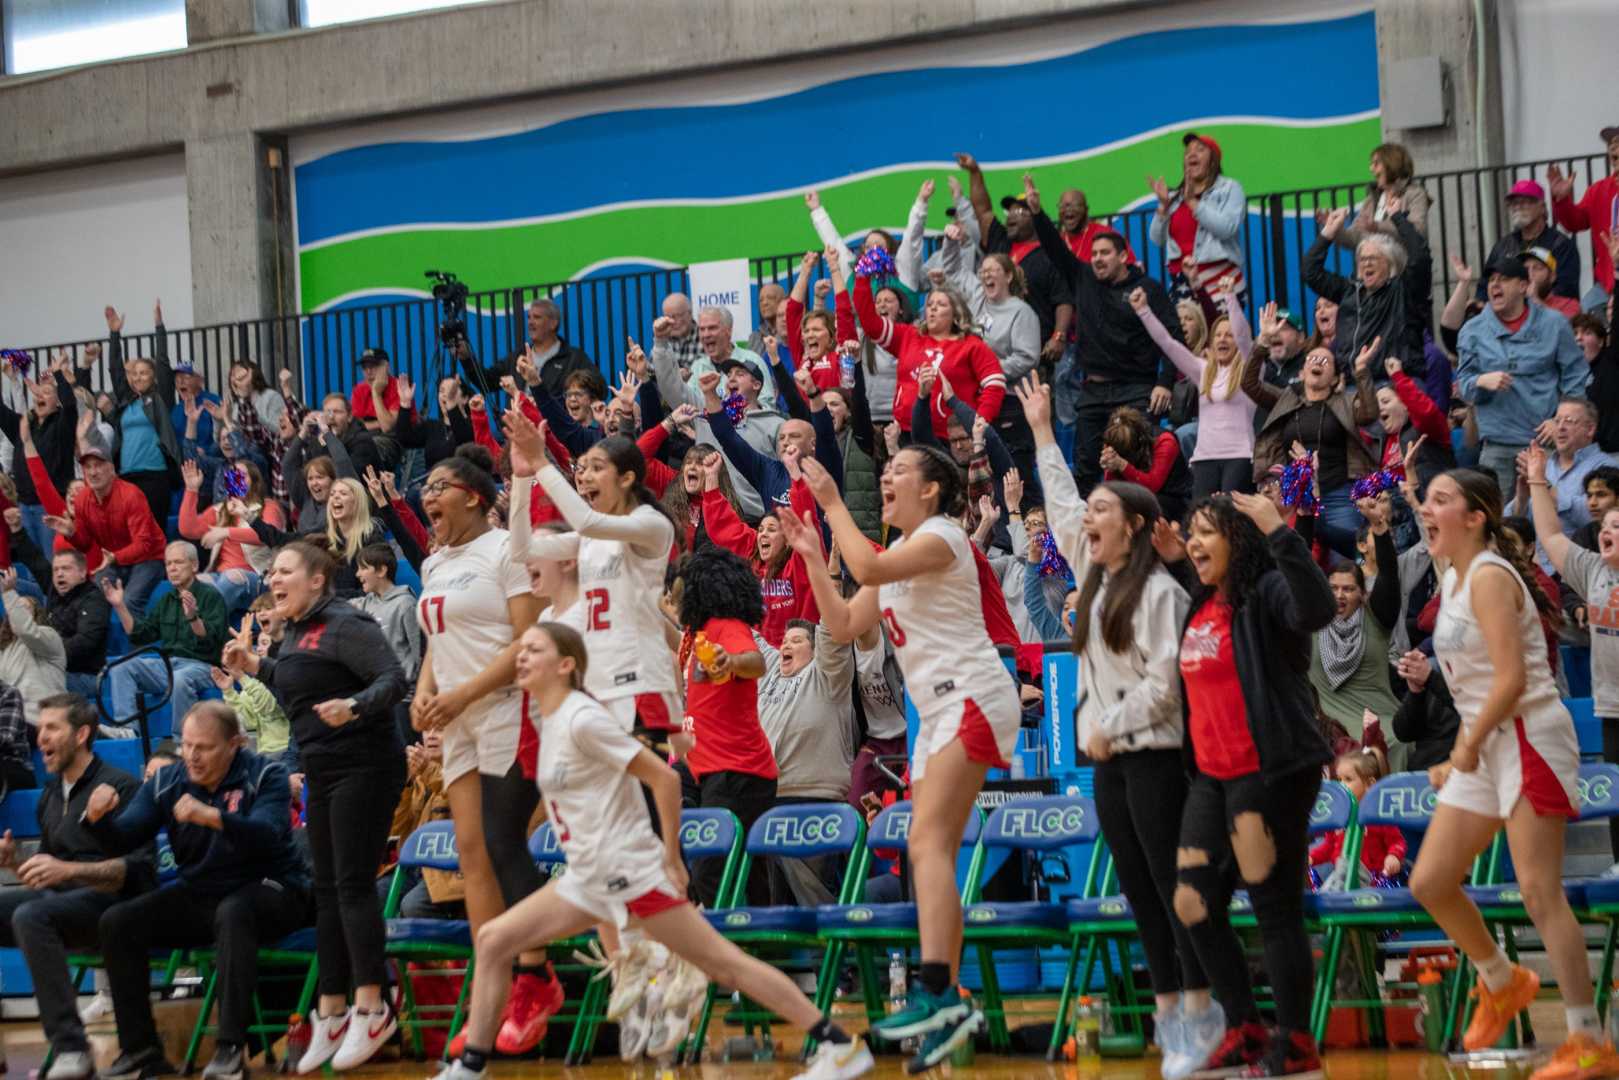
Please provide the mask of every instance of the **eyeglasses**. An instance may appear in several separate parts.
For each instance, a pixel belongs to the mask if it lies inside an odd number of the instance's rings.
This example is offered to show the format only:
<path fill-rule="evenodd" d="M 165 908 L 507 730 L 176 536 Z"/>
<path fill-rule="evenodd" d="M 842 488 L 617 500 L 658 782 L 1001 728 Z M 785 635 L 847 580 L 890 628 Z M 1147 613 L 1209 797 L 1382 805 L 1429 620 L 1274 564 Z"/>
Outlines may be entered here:
<path fill-rule="evenodd" d="M 446 490 L 452 488 L 473 493 L 473 489 L 463 484 L 445 480 L 441 480 L 425 484 L 422 490 L 423 495 L 436 497 L 443 494 Z"/>

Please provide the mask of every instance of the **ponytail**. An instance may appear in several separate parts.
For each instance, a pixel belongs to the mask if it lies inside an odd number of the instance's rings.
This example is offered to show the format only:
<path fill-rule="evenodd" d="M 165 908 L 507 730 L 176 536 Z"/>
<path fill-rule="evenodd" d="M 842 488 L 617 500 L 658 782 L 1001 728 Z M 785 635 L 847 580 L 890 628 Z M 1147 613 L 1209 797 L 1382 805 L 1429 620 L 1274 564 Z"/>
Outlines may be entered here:
<path fill-rule="evenodd" d="M 1561 627 L 1563 616 L 1560 604 L 1545 593 L 1538 580 L 1537 569 L 1529 549 L 1524 545 L 1516 533 L 1496 522 L 1486 523 L 1485 535 L 1487 541 L 1492 541 L 1498 554 L 1509 562 L 1527 589 L 1542 621 L 1552 628 Z"/>

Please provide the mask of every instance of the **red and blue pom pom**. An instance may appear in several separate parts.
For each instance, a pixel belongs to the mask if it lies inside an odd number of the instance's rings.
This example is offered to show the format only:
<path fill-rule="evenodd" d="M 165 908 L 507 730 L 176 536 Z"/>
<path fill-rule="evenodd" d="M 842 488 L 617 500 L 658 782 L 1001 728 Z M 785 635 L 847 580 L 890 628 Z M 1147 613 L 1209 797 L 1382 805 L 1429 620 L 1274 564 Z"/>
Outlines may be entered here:
<path fill-rule="evenodd" d="M 1309 458 L 1301 458 L 1293 461 L 1285 467 L 1281 479 L 1280 487 L 1284 504 L 1304 512 L 1313 512 L 1316 508 L 1317 502 L 1314 490 L 1314 470 Z"/>
<path fill-rule="evenodd" d="M 1060 576 L 1072 588 L 1074 579 L 1070 566 L 1058 550 L 1053 534 L 1049 530 L 1041 535 L 1042 556 L 1038 571 L 1042 577 Z"/>
<path fill-rule="evenodd" d="M 895 263 L 892 257 L 884 247 L 878 246 L 865 251 L 858 260 L 855 268 L 857 275 L 864 277 L 883 277 L 892 276 L 895 272 Z"/>
<path fill-rule="evenodd" d="M 1400 474 L 1390 470 L 1384 469 L 1362 477 L 1353 484 L 1351 494 L 1352 501 L 1357 502 L 1363 499 L 1379 497 L 1384 491 L 1397 488 L 1402 478 Z"/>
<path fill-rule="evenodd" d="M 726 397 L 721 405 L 727 417 L 733 425 L 741 422 L 745 416 L 746 408 L 745 398 L 739 391 Z"/>
<path fill-rule="evenodd" d="M 18 377 L 26 377 L 32 365 L 32 355 L 26 351 L 18 349 L 5 349 L 0 351 L 0 358 Z"/>
<path fill-rule="evenodd" d="M 223 482 L 226 493 L 230 498 L 242 499 L 247 497 L 249 490 L 249 483 L 246 471 L 238 465 L 226 469 L 223 473 Z"/>

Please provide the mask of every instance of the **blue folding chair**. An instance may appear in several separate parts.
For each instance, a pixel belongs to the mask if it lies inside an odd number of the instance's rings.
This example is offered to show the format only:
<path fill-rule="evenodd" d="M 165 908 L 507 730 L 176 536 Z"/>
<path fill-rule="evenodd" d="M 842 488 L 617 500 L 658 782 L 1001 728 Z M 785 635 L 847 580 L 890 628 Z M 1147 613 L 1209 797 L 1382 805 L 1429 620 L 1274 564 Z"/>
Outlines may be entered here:
<path fill-rule="evenodd" d="M 753 859 L 766 857 L 805 858 L 836 853 L 850 856 L 837 898 L 839 904 L 852 903 L 863 884 L 870 855 L 864 845 L 866 827 L 862 816 L 847 803 L 810 803 L 775 806 L 760 816 L 749 830 L 729 898 L 722 899 L 720 908 L 703 913 L 721 934 L 750 952 L 767 957 L 776 967 L 805 967 L 804 956 L 820 954 L 814 1003 L 825 1013 L 835 994 L 839 952 L 826 945 L 817 933 L 817 914 L 815 909 L 795 906 L 753 907 L 740 905 Z M 711 984 L 692 1040 L 697 1052 L 704 1046 L 716 998 L 716 988 Z M 767 1039 L 771 1013 L 745 1005 L 731 1010 L 730 1019 L 765 1025 Z M 806 1039 L 804 1053 L 811 1047 Z"/>
<path fill-rule="evenodd" d="M 400 918 L 398 914 L 410 870 L 433 870 L 455 873 L 460 871 L 453 821 L 439 820 L 426 823 L 411 833 L 401 845 L 396 870 L 383 906 L 387 936 L 384 953 L 400 967 L 400 997 L 399 1022 L 412 1054 L 419 1059 L 426 1055 L 420 1031 L 430 1028 L 447 1028 L 452 1038 L 463 1022 L 474 971 L 474 952 L 469 923 L 465 919 Z M 418 1004 L 408 964 L 446 962 L 464 962 L 460 968 L 437 968 L 425 974 L 430 977 L 462 976 L 462 986 L 454 1007 Z M 448 1008 L 448 1020 L 438 1017 Z"/>
<path fill-rule="evenodd" d="M 41 792 L 39 788 L 11 790 L 0 802 L 0 832 L 9 829 L 15 839 L 38 839 L 41 835 L 37 815 Z"/>

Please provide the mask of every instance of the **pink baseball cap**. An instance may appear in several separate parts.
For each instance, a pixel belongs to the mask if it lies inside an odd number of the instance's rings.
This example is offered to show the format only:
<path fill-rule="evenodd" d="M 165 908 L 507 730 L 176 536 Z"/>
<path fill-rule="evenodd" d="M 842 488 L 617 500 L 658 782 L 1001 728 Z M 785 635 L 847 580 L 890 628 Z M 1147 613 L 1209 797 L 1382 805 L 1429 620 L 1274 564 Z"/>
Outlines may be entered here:
<path fill-rule="evenodd" d="M 1524 179 L 1516 182 L 1505 196 L 1506 199 L 1521 198 L 1528 198 L 1543 203 L 1545 199 L 1545 191 L 1539 183 L 1531 179 Z"/>

